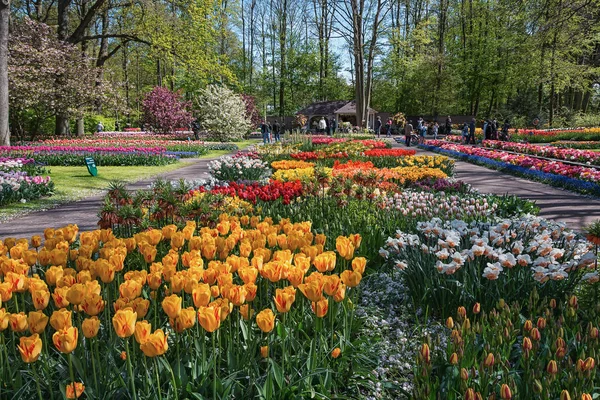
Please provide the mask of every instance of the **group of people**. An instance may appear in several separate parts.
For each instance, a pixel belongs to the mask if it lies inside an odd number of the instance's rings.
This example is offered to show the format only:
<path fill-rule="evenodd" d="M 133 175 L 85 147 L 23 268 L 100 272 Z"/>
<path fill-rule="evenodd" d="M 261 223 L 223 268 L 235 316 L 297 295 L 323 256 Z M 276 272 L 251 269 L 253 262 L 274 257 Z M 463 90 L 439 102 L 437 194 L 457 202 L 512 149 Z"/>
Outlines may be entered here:
<path fill-rule="evenodd" d="M 437 121 L 426 122 L 421 116 L 417 121 L 415 126 L 412 121 L 407 121 L 404 126 L 405 143 L 408 147 L 413 139 L 417 140 L 419 144 L 423 144 L 425 140 L 425 135 L 428 134 L 436 139 L 440 130 L 440 126 Z M 416 137 L 412 138 L 415 133 Z"/>
<path fill-rule="evenodd" d="M 325 117 L 321 117 L 317 125 L 317 133 L 326 134 L 329 136 L 331 136 L 335 134 L 337 130 L 337 121 L 335 118 L 327 119 Z"/>
<path fill-rule="evenodd" d="M 275 142 L 280 142 L 281 138 L 281 133 L 284 133 L 286 129 L 285 123 L 276 121 L 272 124 L 265 119 L 261 125 L 261 132 L 264 144 Z"/>
<path fill-rule="evenodd" d="M 384 131 L 386 135 L 386 137 L 391 137 L 392 135 L 393 122 L 390 117 L 387 121 L 384 127 L 382 123 L 381 117 L 378 116 L 374 126 L 374 131 L 377 137 L 379 138 Z"/>

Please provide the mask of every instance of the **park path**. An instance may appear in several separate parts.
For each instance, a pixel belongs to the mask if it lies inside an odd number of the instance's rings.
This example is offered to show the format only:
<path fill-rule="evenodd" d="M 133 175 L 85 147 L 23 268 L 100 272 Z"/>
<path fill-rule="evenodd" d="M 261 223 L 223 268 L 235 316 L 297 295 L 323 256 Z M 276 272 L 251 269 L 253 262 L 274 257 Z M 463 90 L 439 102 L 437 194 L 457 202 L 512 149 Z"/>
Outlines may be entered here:
<path fill-rule="evenodd" d="M 101 209 L 106 191 L 101 193 L 78 201 L 63 204 L 50 210 L 38 211 L 8 221 L 0 224 L 0 240 L 8 237 L 27 238 L 36 235 L 42 234 L 45 228 L 59 228 L 71 224 L 77 224 L 80 231 L 87 231 L 97 229 L 98 213 Z M 126 189 L 131 190 L 145 189 L 155 180 L 160 177 L 167 180 L 178 180 L 182 178 L 188 180 L 204 179 L 209 177 L 208 163 L 219 157 L 202 159 L 187 159 L 183 161 L 190 165 L 148 179 L 128 184 Z"/>
<path fill-rule="evenodd" d="M 565 222 L 569 228 L 578 231 L 582 231 L 583 227 L 596 220 L 600 219 L 600 199 L 589 197 L 541 183 L 528 180 L 498 171 L 455 159 L 455 178 L 470 184 L 481 193 L 488 193 L 501 195 L 506 194 L 512 194 L 526 199 L 533 200 L 540 209 L 539 215 L 547 219 Z M 417 154 L 426 155 L 436 155 L 436 153 L 426 151 L 421 149 L 417 149 Z M 405 146 L 395 144 L 394 147 L 402 148 Z"/>

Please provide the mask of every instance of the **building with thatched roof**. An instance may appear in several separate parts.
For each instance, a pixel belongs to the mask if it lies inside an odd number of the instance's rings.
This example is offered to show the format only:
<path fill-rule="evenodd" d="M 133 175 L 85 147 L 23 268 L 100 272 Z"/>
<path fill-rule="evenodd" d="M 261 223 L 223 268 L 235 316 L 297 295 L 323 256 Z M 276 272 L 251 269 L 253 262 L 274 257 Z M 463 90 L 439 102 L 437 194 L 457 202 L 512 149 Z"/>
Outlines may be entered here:
<path fill-rule="evenodd" d="M 332 101 L 316 102 L 309 105 L 296 113 L 296 115 L 301 114 L 306 116 L 307 118 L 308 129 L 315 128 L 319 121 L 322 117 L 328 120 L 335 119 L 338 125 L 343 122 L 348 122 L 353 126 L 357 126 L 356 115 L 356 105 L 355 101 L 337 100 L 339 101 Z M 377 111 L 371 108 L 368 108 L 367 118 L 366 122 L 368 127 L 373 128 Z"/>

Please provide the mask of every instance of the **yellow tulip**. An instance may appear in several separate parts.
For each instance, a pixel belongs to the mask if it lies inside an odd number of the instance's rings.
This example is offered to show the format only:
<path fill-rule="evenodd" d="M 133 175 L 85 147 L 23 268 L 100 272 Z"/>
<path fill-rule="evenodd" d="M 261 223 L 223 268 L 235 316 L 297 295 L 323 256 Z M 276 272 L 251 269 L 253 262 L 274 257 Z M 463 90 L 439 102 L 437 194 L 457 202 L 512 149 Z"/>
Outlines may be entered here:
<path fill-rule="evenodd" d="M 43 312 L 39 311 L 31 311 L 28 315 L 28 320 L 27 320 L 30 332 L 37 334 L 41 334 L 45 329 L 49 320 L 48 316 L 46 316 Z"/>
<path fill-rule="evenodd" d="M 72 312 L 66 309 L 67 308 L 63 308 L 53 312 L 50 318 L 50 323 L 53 328 L 58 331 L 59 330 L 67 328 L 72 326 Z"/>
<path fill-rule="evenodd" d="M 197 314 L 198 320 L 203 329 L 209 332 L 213 332 L 219 328 L 221 323 L 221 307 L 215 306 L 210 306 L 208 307 L 199 307 Z"/>
<path fill-rule="evenodd" d="M 269 348 L 268 346 L 261 346 L 260 351 L 262 359 L 263 358 L 268 358 Z"/>
<path fill-rule="evenodd" d="M 148 336 L 148 339 L 144 343 L 140 345 L 140 348 L 144 354 L 148 357 L 153 357 L 160 356 L 166 353 L 168 349 L 168 343 L 167 338 L 164 333 L 162 329 L 157 329 L 155 332 Z"/>
<path fill-rule="evenodd" d="M 37 310 L 41 310 L 45 309 L 48 305 L 50 297 L 50 292 L 46 289 L 38 289 L 40 290 L 35 290 L 31 292 L 32 297 L 32 301 L 34 306 Z"/>
<path fill-rule="evenodd" d="M 9 319 L 10 326 L 12 331 L 17 333 L 24 332 L 28 327 L 28 322 L 27 317 L 24 312 L 19 312 L 21 313 L 10 314 Z"/>
<path fill-rule="evenodd" d="M 42 349 L 42 341 L 37 333 L 35 333 L 29 337 L 24 336 L 20 337 L 20 344 L 17 346 L 22 358 L 25 363 L 32 363 L 36 361 L 41 353 Z"/>
<path fill-rule="evenodd" d="M 264 333 L 268 333 L 273 330 L 274 326 L 275 319 L 275 315 L 271 309 L 265 309 L 258 313 L 256 317 L 256 322 L 259 327 Z"/>
<path fill-rule="evenodd" d="M 94 317 L 84 319 L 82 323 L 82 330 L 84 337 L 89 338 L 87 339 L 92 338 L 97 336 L 100 327 L 100 323 L 99 319 L 95 316 L 92 316 Z"/>
<path fill-rule="evenodd" d="M 135 327 L 137 318 L 137 314 L 130 308 L 125 308 L 117 311 L 113 317 L 112 321 L 116 334 L 121 338 L 127 338 L 131 336 L 135 331 Z"/>
<path fill-rule="evenodd" d="M 322 273 L 329 271 L 333 271 L 335 269 L 336 261 L 336 256 L 334 252 L 329 251 L 320 254 L 315 257 L 313 264 L 318 271 Z"/>
<path fill-rule="evenodd" d="M 357 257 L 352 260 L 352 267 L 353 271 L 357 272 L 363 275 L 365 270 L 367 260 L 363 257 Z"/>
<path fill-rule="evenodd" d="M 1 332 L 7 329 L 9 324 L 9 318 L 10 314 L 6 312 L 7 311 L 3 308 L 1 309 L 0 310 L 0 332 Z"/>
<path fill-rule="evenodd" d="M 249 304 L 245 304 L 241 306 L 240 305 L 239 311 L 243 318 L 243 319 L 247 321 L 251 319 L 254 313 L 254 311 L 250 305 Z"/>
<path fill-rule="evenodd" d="M 343 236 L 339 236 L 336 240 L 336 249 L 339 255 L 344 259 L 349 260 L 353 258 L 355 250 L 355 246 L 348 238 Z"/>
<path fill-rule="evenodd" d="M 144 299 L 140 297 L 137 298 L 131 302 L 131 306 L 136 314 L 138 320 L 145 318 L 149 309 L 150 303 L 149 299 Z"/>
<path fill-rule="evenodd" d="M 129 280 L 122 283 L 119 287 L 119 293 L 122 298 L 126 298 L 132 300 L 140 296 L 142 291 L 142 285 L 137 281 L 133 280 Z"/>
<path fill-rule="evenodd" d="M 151 324 L 148 322 L 144 320 L 145 321 L 140 321 L 136 322 L 134 335 L 136 340 L 139 345 L 144 344 L 149 339 L 151 332 Z"/>
<path fill-rule="evenodd" d="M 341 272 L 340 277 L 343 283 L 349 287 L 353 287 L 358 286 L 362 278 L 362 276 L 359 272 L 348 270 Z"/>
<path fill-rule="evenodd" d="M 182 309 L 179 316 L 175 319 L 170 321 L 174 322 L 171 324 L 174 328 L 176 332 L 180 333 L 187 329 L 191 328 L 195 325 L 196 319 L 196 311 L 191 307 L 185 308 L 187 309 Z"/>
<path fill-rule="evenodd" d="M 101 296 L 96 294 L 89 294 L 82 300 L 81 307 L 85 313 L 91 316 L 95 316 L 104 310 L 105 303 Z"/>
<path fill-rule="evenodd" d="M 82 284 L 78 283 L 73 285 L 72 285 L 67 292 L 67 299 L 71 304 L 76 305 L 80 305 L 83 300 L 86 294 L 85 286 Z"/>
<path fill-rule="evenodd" d="M 53 334 L 53 342 L 57 350 L 63 353 L 70 353 L 77 347 L 78 341 L 78 332 L 77 328 L 71 326 L 64 329 L 58 331 Z"/>
<path fill-rule="evenodd" d="M 182 301 L 181 297 L 175 294 L 170 295 L 172 296 L 165 297 L 162 303 L 162 307 L 164 311 L 168 316 L 170 318 L 174 319 L 178 317 L 181 311 L 181 307 Z"/>
<path fill-rule="evenodd" d="M 320 301 L 323 296 L 322 294 L 324 285 L 322 281 L 316 280 L 312 280 L 312 281 L 299 285 L 298 288 L 302 292 L 304 296 L 312 302 Z"/>

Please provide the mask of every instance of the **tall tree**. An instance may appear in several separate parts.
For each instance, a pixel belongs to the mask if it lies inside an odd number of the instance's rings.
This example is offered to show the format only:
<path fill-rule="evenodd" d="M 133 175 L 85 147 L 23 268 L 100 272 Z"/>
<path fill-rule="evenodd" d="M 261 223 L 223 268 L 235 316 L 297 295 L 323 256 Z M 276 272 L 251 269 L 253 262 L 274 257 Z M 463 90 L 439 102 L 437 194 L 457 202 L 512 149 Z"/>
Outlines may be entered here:
<path fill-rule="evenodd" d="M 9 32 L 10 10 L 10 0 L 0 0 L 0 145 L 5 146 L 10 145 L 9 114 L 9 92 L 8 69 L 8 46 Z"/>

